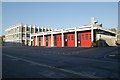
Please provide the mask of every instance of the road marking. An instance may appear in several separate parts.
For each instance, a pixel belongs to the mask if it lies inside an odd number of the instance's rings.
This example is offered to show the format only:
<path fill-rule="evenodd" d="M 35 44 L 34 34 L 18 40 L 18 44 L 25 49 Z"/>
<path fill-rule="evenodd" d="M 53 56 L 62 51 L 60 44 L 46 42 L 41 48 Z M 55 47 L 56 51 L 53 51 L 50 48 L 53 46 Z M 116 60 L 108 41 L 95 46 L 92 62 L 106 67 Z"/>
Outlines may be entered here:
<path fill-rule="evenodd" d="M 17 58 L 11 60 L 16 61 L 20 59 L 15 59 Z"/>
<path fill-rule="evenodd" d="M 116 56 L 114 55 L 108 55 L 111 56 Z"/>
<path fill-rule="evenodd" d="M 17 57 L 5 54 L 2 54 L 2 55 L 12 58 L 18 59 L 26 62 L 40 66 L 52 69 L 54 69 L 65 72 L 73 74 L 80 76 L 91 78 L 101 78 L 99 77 L 88 74 L 85 74 L 78 72 L 66 69 L 59 68 L 52 66 L 44 64 L 43 64 L 29 60 Z"/>
<path fill-rule="evenodd" d="M 98 60 L 94 59 L 89 58 L 91 59 L 83 58 L 84 59 L 93 61 L 103 63 L 119 63 L 116 61 L 112 62 L 114 61 L 102 61 L 102 59 Z M 104 57 L 105 59 L 105 56 Z M 82 59 L 82 58 L 81 57 L 81 59 Z"/>

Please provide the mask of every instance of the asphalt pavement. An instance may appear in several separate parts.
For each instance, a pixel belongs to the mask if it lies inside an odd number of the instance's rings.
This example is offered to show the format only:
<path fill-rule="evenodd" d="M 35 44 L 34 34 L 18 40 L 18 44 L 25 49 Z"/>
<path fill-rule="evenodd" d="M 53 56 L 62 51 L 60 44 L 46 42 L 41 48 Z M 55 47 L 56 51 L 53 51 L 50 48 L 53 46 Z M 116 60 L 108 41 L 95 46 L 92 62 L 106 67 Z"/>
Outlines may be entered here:
<path fill-rule="evenodd" d="M 36 47 L 18 46 L 3 46 L 2 49 L 2 77 L 5 78 L 119 78 L 119 58 L 110 58 L 106 56 L 113 54 L 112 55 L 120 53 L 114 53 L 114 52 L 119 50 L 120 48 L 120 47 L 109 47 L 91 48 L 86 48 L 76 47 L 78 48 L 73 47 L 67 48 L 69 47 Z"/>

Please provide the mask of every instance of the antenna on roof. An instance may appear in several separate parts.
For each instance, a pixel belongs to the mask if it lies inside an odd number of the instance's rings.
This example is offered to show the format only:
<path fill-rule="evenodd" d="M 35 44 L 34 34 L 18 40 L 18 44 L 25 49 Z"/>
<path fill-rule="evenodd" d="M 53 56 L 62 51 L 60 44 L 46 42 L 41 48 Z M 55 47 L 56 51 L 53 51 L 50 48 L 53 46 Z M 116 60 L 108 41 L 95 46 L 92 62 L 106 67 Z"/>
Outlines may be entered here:
<path fill-rule="evenodd" d="M 91 19 L 91 23 L 94 24 L 98 23 L 98 22 L 95 17 L 92 17 Z"/>

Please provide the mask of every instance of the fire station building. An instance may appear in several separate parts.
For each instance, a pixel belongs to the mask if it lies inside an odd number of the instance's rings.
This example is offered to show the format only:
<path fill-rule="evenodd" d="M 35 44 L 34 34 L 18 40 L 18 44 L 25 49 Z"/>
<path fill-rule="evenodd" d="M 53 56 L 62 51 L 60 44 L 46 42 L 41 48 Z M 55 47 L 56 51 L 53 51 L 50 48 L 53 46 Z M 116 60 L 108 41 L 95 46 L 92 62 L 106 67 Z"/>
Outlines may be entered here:
<path fill-rule="evenodd" d="M 99 44 L 105 45 L 107 44 L 109 46 L 113 46 L 117 45 L 115 43 L 117 38 L 116 37 L 116 33 L 107 29 L 103 28 L 102 25 L 103 24 L 98 24 L 98 22 L 94 17 L 92 18 L 91 19 L 91 23 L 89 25 L 85 25 L 77 28 L 78 27 L 64 29 L 54 30 L 45 32 L 35 33 L 30 35 L 31 37 L 31 45 L 34 46 L 42 46 L 57 47 L 93 47 L 91 46 L 98 44 L 96 45 L 101 45 Z M 103 41 L 97 44 L 98 40 L 103 40 Z"/>

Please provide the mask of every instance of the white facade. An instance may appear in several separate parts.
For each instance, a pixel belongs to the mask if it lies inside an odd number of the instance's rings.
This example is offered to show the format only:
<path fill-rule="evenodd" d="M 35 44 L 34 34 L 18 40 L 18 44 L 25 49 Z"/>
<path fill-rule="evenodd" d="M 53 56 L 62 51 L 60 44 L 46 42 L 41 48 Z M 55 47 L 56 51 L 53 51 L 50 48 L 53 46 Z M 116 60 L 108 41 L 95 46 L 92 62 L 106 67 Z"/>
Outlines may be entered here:
<path fill-rule="evenodd" d="M 35 25 L 19 24 L 12 26 L 12 27 L 5 30 L 6 34 L 5 35 L 5 42 L 9 42 L 18 44 L 27 45 L 34 45 L 38 46 L 39 44 L 39 39 L 38 37 L 42 36 L 42 40 L 40 41 L 43 43 L 41 43 L 43 47 L 45 44 L 45 40 L 47 39 L 44 39 L 46 35 L 51 35 L 51 45 L 49 46 L 55 46 L 54 43 L 54 35 L 59 34 L 61 34 L 62 38 L 62 47 L 66 46 L 64 45 L 64 41 L 65 43 L 64 38 L 65 35 L 64 34 L 68 33 L 72 33 L 70 32 L 74 33 L 75 41 L 74 40 L 75 44 L 75 47 L 79 46 L 77 45 L 79 41 L 78 40 L 77 38 L 78 32 L 89 31 L 91 32 L 91 41 L 92 43 L 96 41 L 97 40 L 99 40 L 99 36 L 102 35 L 102 37 L 107 36 L 113 36 L 111 37 L 116 39 L 116 37 L 111 35 L 116 35 L 116 33 L 111 31 L 107 29 L 104 29 L 101 25 L 97 24 L 97 20 L 94 19 L 96 18 L 91 18 L 91 23 L 89 25 L 85 25 L 80 27 L 76 27 L 63 29 L 53 29 L 49 28 L 41 27 Z M 36 38 L 35 40 L 33 39 Z"/>
<path fill-rule="evenodd" d="M 45 31 L 43 32 L 45 32 L 51 29 L 47 28 L 43 28 L 42 26 L 42 28 L 38 26 L 35 25 L 31 26 L 33 25 L 22 24 L 18 24 L 16 25 L 15 25 L 5 30 L 5 42 L 16 43 L 14 44 L 18 44 L 22 45 L 20 44 L 25 45 L 31 45 L 31 41 L 30 43 L 31 39 L 31 34 L 35 34 L 41 32 Z"/>
<path fill-rule="evenodd" d="M 101 39 L 105 39 L 106 41 L 107 43 L 108 41 L 109 46 L 115 45 L 116 37 L 117 36 L 113 36 L 111 35 L 116 35 L 116 33 L 107 29 L 103 28 L 100 24 L 96 24 L 98 23 L 97 20 L 96 21 L 94 17 L 93 19 L 92 17 L 91 22 L 89 25 L 85 25 L 80 27 L 75 27 L 71 28 L 61 29 L 57 30 L 59 29 L 55 29 L 52 31 L 42 32 L 35 34 L 36 33 L 31 34 L 31 37 L 36 37 L 35 43 L 36 41 L 35 45 L 37 46 L 39 44 L 37 40 L 38 37 L 41 36 L 42 36 L 42 46 L 46 46 L 43 44 L 45 43 L 44 36 L 49 35 L 54 36 L 52 35 L 61 34 L 62 38 L 62 47 L 64 47 L 64 34 L 72 32 L 75 34 L 75 46 L 73 47 L 77 47 L 78 45 L 77 46 L 78 41 L 77 38 L 77 34 L 78 32 L 89 31 L 91 32 L 91 42 L 93 43 L 100 39 L 99 36 L 100 34 L 102 36 Z M 54 46 L 53 41 L 54 41 L 52 36 L 51 41 L 51 47 Z M 31 39 L 31 42 L 34 42 L 34 39 Z M 112 39 L 113 40 L 109 41 L 110 37 Z M 102 38 L 105 37 L 106 36 L 106 38 Z M 102 32 L 104 33 L 99 33 Z"/>

